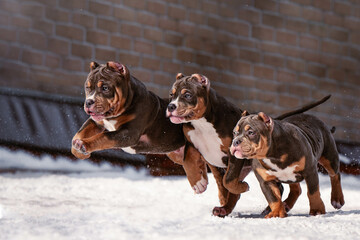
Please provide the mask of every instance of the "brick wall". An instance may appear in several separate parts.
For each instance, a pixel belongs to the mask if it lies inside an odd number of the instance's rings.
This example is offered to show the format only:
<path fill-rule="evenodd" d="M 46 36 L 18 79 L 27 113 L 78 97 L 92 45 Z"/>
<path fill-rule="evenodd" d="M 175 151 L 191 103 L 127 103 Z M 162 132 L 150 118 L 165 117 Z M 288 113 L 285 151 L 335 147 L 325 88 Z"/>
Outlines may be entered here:
<path fill-rule="evenodd" d="M 205 74 L 210 78 L 212 86 L 220 93 L 242 108 L 252 111 L 264 110 L 273 115 L 331 93 L 333 96 L 329 102 L 316 109 L 315 113 L 329 124 L 337 126 L 336 138 L 340 140 L 360 141 L 360 101 L 358 96 L 360 89 L 360 0 L 224 0 L 220 1 L 204 0 L 75 0 L 0 0 L 0 86 L 7 86 L 34 89 L 61 94 L 76 95 L 82 94 L 82 86 L 85 79 L 90 61 L 104 62 L 110 60 L 120 61 L 128 66 L 133 74 L 145 83 L 152 90 L 165 97 L 178 72 L 189 74 L 196 72 Z"/>

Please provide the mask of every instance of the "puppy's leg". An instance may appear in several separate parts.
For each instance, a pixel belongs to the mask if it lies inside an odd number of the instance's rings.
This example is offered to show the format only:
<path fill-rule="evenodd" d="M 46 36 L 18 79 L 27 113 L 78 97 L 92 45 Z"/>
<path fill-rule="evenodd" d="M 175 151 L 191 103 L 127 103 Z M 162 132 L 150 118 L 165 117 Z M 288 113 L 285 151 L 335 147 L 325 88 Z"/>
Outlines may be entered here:
<path fill-rule="evenodd" d="M 325 168 L 328 173 L 330 177 L 332 190 L 331 191 L 331 203 L 334 208 L 339 209 L 345 204 L 343 203 L 345 203 L 341 185 L 341 179 L 339 171 L 339 160 L 337 152 L 336 153 L 330 154 L 325 153 L 328 156 L 322 156 L 319 161 L 320 164 Z"/>
<path fill-rule="evenodd" d="M 311 167 L 313 168 L 309 168 L 309 170 L 304 177 L 307 185 L 308 191 L 308 195 L 310 206 L 310 210 L 309 215 L 314 215 L 325 214 L 325 207 L 323 202 L 320 196 L 319 185 L 319 179 L 316 166 Z"/>
<path fill-rule="evenodd" d="M 207 189 L 208 182 L 207 171 L 207 167 L 205 162 L 202 158 L 200 153 L 189 143 L 187 141 L 186 146 L 182 147 L 179 151 L 172 152 L 167 154 L 170 159 L 175 162 L 182 165 L 186 173 L 189 182 L 195 193 L 199 194 L 203 192 Z"/>
<path fill-rule="evenodd" d="M 90 154 L 85 151 L 83 143 L 83 139 L 89 138 L 98 134 L 104 131 L 104 128 L 103 128 L 95 123 L 90 117 L 82 126 L 72 139 L 72 146 L 71 151 L 73 155 L 80 159 L 85 159 L 91 156 L 90 155 Z"/>
<path fill-rule="evenodd" d="M 285 208 L 288 213 L 293 207 L 298 198 L 301 194 L 301 190 L 300 183 L 291 183 L 290 185 L 289 183 L 290 189 L 290 190 L 289 194 L 287 198 L 284 202 Z"/>
<path fill-rule="evenodd" d="M 274 181 L 275 177 L 271 175 L 268 175 L 267 172 L 259 162 L 258 160 L 253 160 L 253 168 L 255 175 L 257 178 L 259 182 L 262 191 L 268 203 L 271 210 L 265 217 L 266 218 L 278 217 L 282 218 L 287 216 L 286 210 L 284 205 L 281 199 L 282 194 L 278 184 Z"/>
<path fill-rule="evenodd" d="M 214 207 L 213 211 L 213 215 L 216 216 L 220 217 L 224 217 L 231 213 L 240 197 L 240 194 L 235 194 L 231 193 L 223 186 L 224 170 L 220 168 L 218 168 L 209 164 L 209 166 L 215 178 L 218 187 L 220 204 L 223 206 L 219 207 Z"/>
<path fill-rule="evenodd" d="M 244 162 L 247 160 L 241 159 L 237 159 L 233 156 L 229 156 L 229 158 L 227 170 L 223 179 L 223 183 L 224 187 L 232 193 L 235 194 L 240 194 L 249 190 L 249 185 L 245 182 L 242 181 L 248 174 L 251 170 L 251 168 L 249 167 L 244 169 Z"/>

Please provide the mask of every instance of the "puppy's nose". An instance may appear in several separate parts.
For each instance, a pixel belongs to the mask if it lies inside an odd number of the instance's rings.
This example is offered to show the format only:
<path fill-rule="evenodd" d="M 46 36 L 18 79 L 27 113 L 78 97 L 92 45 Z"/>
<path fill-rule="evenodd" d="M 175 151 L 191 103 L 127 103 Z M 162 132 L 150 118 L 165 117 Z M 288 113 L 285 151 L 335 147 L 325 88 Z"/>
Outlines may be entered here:
<path fill-rule="evenodd" d="M 237 138 L 233 140 L 233 146 L 236 147 L 240 145 L 242 141 L 238 138 Z"/>
<path fill-rule="evenodd" d="M 176 105 L 174 104 L 169 104 L 167 108 L 169 112 L 172 112 L 176 109 Z"/>
<path fill-rule="evenodd" d="M 92 99 L 87 99 L 85 103 L 86 107 L 88 108 L 92 107 L 90 106 L 92 105 L 96 102 Z"/>

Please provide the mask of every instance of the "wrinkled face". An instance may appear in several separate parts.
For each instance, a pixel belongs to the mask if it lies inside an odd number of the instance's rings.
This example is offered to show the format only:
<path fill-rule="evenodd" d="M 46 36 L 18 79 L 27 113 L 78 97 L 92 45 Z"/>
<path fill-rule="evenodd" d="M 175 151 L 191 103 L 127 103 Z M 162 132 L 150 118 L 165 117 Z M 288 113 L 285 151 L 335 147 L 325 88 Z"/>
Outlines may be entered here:
<path fill-rule="evenodd" d="M 85 83 L 85 89 L 86 99 L 84 105 L 84 109 L 87 114 L 91 116 L 94 121 L 100 121 L 104 119 L 118 116 L 125 110 L 124 107 L 128 90 L 129 82 L 129 72 L 125 66 L 121 64 L 113 62 L 109 62 L 106 64 L 99 65 L 93 61 L 90 65 L 90 72 Z"/>
<path fill-rule="evenodd" d="M 176 82 L 174 83 L 172 88 L 170 92 L 170 102 L 168 106 L 166 114 L 170 119 L 172 123 L 178 124 L 202 118 L 205 112 L 210 84 L 209 80 L 205 76 L 198 74 L 194 74 L 190 76 L 185 76 L 179 73 L 176 78 Z"/>
<path fill-rule="evenodd" d="M 233 141 L 230 150 L 231 154 L 240 159 L 247 158 L 261 159 L 266 157 L 266 154 L 269 148 L 272 130 L 273 128 L 273 120 L 267 116 L 263 113 L 259 113 L 242 117 L 239 121 L 235 127 L 233 131 Z"/>

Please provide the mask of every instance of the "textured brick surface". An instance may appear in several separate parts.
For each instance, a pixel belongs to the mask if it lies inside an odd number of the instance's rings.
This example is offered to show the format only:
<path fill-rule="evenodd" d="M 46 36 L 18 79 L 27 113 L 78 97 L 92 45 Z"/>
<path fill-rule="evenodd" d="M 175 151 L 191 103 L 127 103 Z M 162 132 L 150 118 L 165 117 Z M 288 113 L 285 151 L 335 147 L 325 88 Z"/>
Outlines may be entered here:
<path fill-rule="evenodd" d="M 266 111 L 274 116 L 280 113 L 328 94 L 333 96 L 330 101 L 312 111 L 329 124 L 337 126 L 336 139 L 360 142 L 360 100 L 358 96 L 360 89 L 360 1 L 320 0 L 248 0 L 244 1 L 188 0 L 81 0 L 74 1 L 62 0 L 35 1 L 1 0 L 0 7 L 0 86 L 25 88 L 70 95 L 81 95 L 83 84 L 89 68 L 89 62 L 95 60 L 102 63 L 111 60 L 120 61 L 129 66 L 131 72 L 159 95 L 166 96 L 177 72 L 188 74 L 196 72 L 206 74 L 210 79 L 213 87 L 235 104 L 250 111 Z"/>

